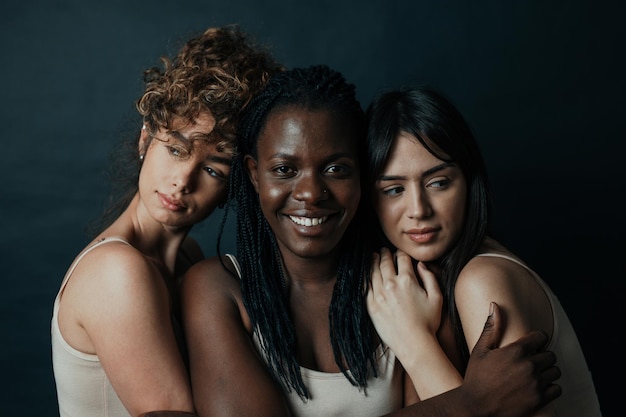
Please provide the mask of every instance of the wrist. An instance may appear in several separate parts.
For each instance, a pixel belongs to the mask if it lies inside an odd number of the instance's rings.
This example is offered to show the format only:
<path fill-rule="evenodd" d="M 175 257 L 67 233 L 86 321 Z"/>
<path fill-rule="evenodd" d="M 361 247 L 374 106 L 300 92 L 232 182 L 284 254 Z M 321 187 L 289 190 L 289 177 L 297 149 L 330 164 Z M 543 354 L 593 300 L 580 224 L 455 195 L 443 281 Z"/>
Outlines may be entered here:
<path fill-rule="evenodd" d="M 460 386 L 463 381 L 461 376 L 441 347 L 437 338 L 433 336 L 431 337 L 425 337 L 409 346 L 401 352 L 395 354 L 409 376 L 417 392 L 422 400 L 428 398 L 432 397 Z"/>

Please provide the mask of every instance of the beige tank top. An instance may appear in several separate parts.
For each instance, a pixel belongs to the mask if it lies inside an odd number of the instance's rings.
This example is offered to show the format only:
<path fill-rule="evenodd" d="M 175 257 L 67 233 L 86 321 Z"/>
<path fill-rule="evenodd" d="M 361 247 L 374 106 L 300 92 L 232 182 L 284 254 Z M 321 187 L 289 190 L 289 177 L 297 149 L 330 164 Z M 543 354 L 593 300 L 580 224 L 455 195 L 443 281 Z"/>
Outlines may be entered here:
<path fill-rule="evenodd" d="M 562 374 L 556 382 L 562 387 L 562 395 L 553 403 L 559 417 L 601 417 L 601 412 L 591 372 L 588 368 L 584 355 L 573 327 L 559 300 L 544 281 L 533 270 L 517 259 L 500 253 L 484 253 L 476 256 L 495 257 L 510 260 L 526 269 L 540 285 L 548 297 L 553 313 L 553 334 L 547 349 L 552 351 L 556 354 L 557 362 Z"/>
<path fill-rule="evenodd" d="M 402 369 L 391 349 L 385 346 L 379 346 L 376 353 L 378 372 L 378 377 L 368 379 L 366 391 L 352 385 L 342 373 L 326 373 L 300 367 L 302 377 L 311 397 L 306 403 L 294 391 L 286 394 L 292 417 L 349 417 L 380 416 L 402 408 L 403 400 L 403 374 Z M 253 340 L 258 352 L 267 363 L 258 333 L 255 330 Z M 240 278 L 241 274 L 240 267 L 235 257 L 231 255 L 225 255 L 231 260 Z"/>
<path fill-rule="evenodd" d="M 129 243 L 119 238 L 109 238 L 97 242 L 83 251 L 75 260 L 66 274 L 54 302 L 51 330 L 52 356 L 53 370 L 56 385 L 60 417 L 131 417 L 123 405 L 110 383 L 97 356 L 81 352 L 71 347 L 65 340 L 60 331 L 57 318 L 60 298 L 71 275 L 82 258 L 93 249 L 108 242 L 121 242 L 129 245 Z"/>

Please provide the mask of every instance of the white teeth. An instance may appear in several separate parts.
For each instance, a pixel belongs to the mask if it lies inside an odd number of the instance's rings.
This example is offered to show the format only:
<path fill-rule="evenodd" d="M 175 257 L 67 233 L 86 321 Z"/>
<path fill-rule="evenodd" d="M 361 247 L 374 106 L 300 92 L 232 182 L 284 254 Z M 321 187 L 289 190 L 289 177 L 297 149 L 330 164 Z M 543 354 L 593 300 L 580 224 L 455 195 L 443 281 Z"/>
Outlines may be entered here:
<path fill-rule="evenodd" d="M 290 219 L 295 223 L 299 225 L 306 226 L 306 227 L 315 226 L 323 223 L 327 218 L 327 216 L 326 216 L 319 218 L 297 217 L 293 216 L 289 216 Z"/>

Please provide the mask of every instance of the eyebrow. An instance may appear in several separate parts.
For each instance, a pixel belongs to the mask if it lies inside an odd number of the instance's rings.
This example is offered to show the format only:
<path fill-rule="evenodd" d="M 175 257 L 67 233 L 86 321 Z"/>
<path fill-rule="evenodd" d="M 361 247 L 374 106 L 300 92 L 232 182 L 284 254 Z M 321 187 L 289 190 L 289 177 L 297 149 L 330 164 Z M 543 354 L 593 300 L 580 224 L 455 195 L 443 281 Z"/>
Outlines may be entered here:
<path fill-rule="evenodd" d="M 423 172 L 421 176 L 426 176 L 431 175 L 446 168 L 455 166 L 455 164 L 451 162 L 445 162 L 435 166 Z M 405 176 L 397 175 L 382 175 L 378 177 L 377 181 L 386 181 L 401 180 L 406 178 Z"/>
<path fill-rule="evenodd" d="M 350 152 L 337 152 L 337 153 L 330 155 L 325 159 L 328 161 L 330 161 L 342 158 L 356 159 L 355 155 Z M 287 153 L 282 152 L 278 152 L 271 155 L 269 155 L 269 159 L 273 159 L 277 158 L 284 159 L 298 159 L 298 155 Z"/>
<path fill-rule="evenodd" d="M 166 132 L 166 136 L 170 136 L 174 138 L 175 139 L 188 143 L 190 142 L 189 138 L 185 137 L 183 134 L 178 131 L 174 130 L 170 130 Z"/>
<path fill-rule="evenodd" d="M 218 155 L 210 155 L 204 159 L 211 162 L 215 162 L 226 165 L 230 165 L 232 162 L 232 158 L 228 158 L 222 157 Z M 192 140 L 191 140 L 178 131 L 174 130 L 171 130 L 166 133 L 167 136 L 170 136 L 187 144 L 188 146 Z"/>
<path fill-rule="evenodd" d="M 221 164 L 229 165 L 232 163 L 232 159 L 223 157 L 216 155 L 210 155 L 205 159 L 212 162 L 222 163 Z"/>
<path fill-rule="evenodd" d="M 175 139 L 183 142 L 189 144 L 197 140 L 204 140 L 208 138 L 208 135 L 200 133 L 192 133 L 190 137 L 185 136 L 180 132 L 176 130 L 170 130 L 166 132 L 166 136 L 169 136 Z"/>

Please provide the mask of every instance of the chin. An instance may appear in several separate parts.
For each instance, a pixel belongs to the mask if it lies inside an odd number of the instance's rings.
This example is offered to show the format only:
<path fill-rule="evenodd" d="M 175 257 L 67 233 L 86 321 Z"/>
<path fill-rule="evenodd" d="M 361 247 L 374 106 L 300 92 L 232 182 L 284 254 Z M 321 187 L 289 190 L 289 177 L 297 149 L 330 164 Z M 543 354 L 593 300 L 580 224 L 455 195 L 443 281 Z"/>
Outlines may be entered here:
<path fill-rule="evenodd" d="M 403 248 L 399 247 L 399 249 L 405 252 L 415 260 L 425 262 L 430 262 L 438 260 L 440 257 L 439 251 L 436 251 L 432 249 L 427 248 L 417 249 L 413 247 L 411 248 Z"/>

